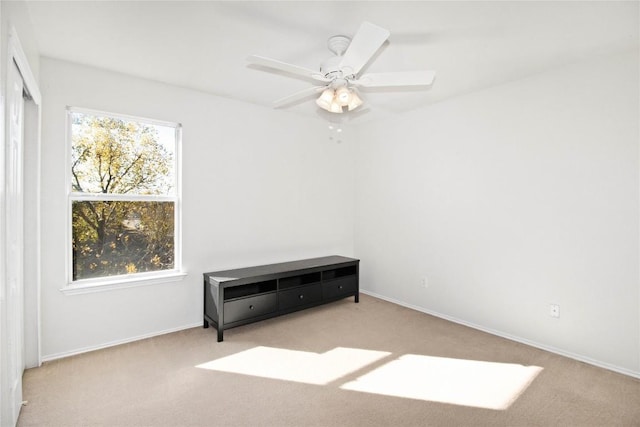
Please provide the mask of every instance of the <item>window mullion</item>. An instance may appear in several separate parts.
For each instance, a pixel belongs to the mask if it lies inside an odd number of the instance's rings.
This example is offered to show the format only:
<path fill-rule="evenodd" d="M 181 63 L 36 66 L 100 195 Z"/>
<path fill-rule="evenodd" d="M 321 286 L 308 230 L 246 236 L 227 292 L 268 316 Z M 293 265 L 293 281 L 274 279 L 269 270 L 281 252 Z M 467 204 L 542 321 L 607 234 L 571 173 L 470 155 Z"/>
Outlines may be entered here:
<path fill-rule="evenodd" d="M 131 195 L 107 193 L 84 193 L 72 192 L 70 195 L 70 199 L 74 201 L 151 201 L 159 202 L 164 201 L 176 201 L 178 197 L 172 196 L 144 195 Z"/>

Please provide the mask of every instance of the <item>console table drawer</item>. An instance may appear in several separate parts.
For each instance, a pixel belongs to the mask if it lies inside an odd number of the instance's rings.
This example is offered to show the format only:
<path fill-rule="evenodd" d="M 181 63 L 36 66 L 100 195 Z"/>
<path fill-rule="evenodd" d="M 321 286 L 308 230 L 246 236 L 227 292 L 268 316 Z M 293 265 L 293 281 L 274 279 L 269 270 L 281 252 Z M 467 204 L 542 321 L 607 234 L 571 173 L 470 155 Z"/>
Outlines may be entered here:
<path fill-rule="evenodd" d="M 358 288 L 357 276 L 355 275 L 323 282 L 323 298 L 333 298 L 338 297 L 344 295 L 346 296 L 354 294 Z"/>
<path fill-rule="evenodd" d="M 278 297 L 279 299 L 278 303 L 279 309 L 288 309 L 313 303 L 318 302 L 322 300 L 322 286 L 319 282 L 318 284 L 309 286 L 300 287 L 295 289 L 291 289 L 279 292 Z"/>
<path fill-rule="evenodd" d="M 230 301 L 224 303 L 224 323 L 226 324 L 255 317 L 267 314 L 276 311 L 277 303 L 276 292 Z"/>

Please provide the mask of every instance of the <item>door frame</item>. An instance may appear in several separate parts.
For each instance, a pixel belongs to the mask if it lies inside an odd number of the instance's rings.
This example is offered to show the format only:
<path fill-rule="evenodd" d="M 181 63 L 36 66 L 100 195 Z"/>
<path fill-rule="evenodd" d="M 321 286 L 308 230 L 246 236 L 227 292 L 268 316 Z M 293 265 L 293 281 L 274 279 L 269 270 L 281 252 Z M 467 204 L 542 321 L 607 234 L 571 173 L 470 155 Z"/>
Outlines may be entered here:
<path fill-rule="evenodd" d="M 41 366 L 40 288 L 41 284 L 41 227 L 40 206 L 41 178 L 40 174 L 41 166 L 40 154 L 41 150 L 41 107 L 42 99 L 39 87 L 17 33 L 16 29 L 12 26 L 9 30 L 7 57 L 7 69 L 14 61 L 22 77 L 25 89 L 30 94 L 30 100 L 34 105 L 37 111 L 35 121 L 24 121 L 25 136 L 22 145 L 35 144 L 31 152 L 36 154 L 36 159 L 30 159 L 30 166 L 35 166 L 35 170 L 24 170 L 23 174 L 29 174 L 33 183 L 33 188 L 25 188 L 25 191 L 35 191 L 32 198 L 35 202 L 35 206 L 24 206 L 35 211 L 35 229 L 33 247 L 28 251 L 36 256 L 34 260 L 25 261 L 25 268 L 32 269 L 33 273 L 29 275 L 34 281 L 35 287 L 25 294 L 25 304 L 24 315 L 35 316 L 31 330 L 25 330 L 26 338 L 36 343 L 35 351 L 25 354 L 25 360 L 28 360 L 27 367 Z M 2 137 L 6 138 L 6 127 L 3 125 L 4 131 Z M 25 119 L 27 118 L 26 105 L 25 106 Z M 3 114 L 2 121 L 6 120 Z M 29 140 L 25 137 L 30 134 Z M 27 126 L 31 127 L 28 131 Z"/>
<path fill-rule="evenodd" d="M 0 210 L 0 235 L 2 242 L 0 250 L 0 265 L 2 269 L 0 280 L 0 316 L 5 317 L 7 289 L 8 283 L 5 274 L 8 257 L 6 245 L 7 196 L 6 166 L 9 159 L 4 155 L 8 145 L 7 136 L 7 83 L 10 67 L 15 66 L 22 79 L 24 91 L 30 94 L 24 104 L 29 103 L 31 111 L 29 122 L 25 121 L 26 116 L 23 112 L 22 164 L 18 166 L 22 170 L 20 179 L 24 183 L 27 175 L 30 183 L 28 189 L 23 186 L 23 211 L 29 208 L 33 212 L 27 225 L 32 228 L 29 242 L 24 242 L 27 233 L 23 231 L 20 243 L 23 261 L 27 250 L 31 258 L 23 264 L 22 283 L 19 283 L 23 297 L 22 317 L 10 321 L 19 321 L 18 325 L 4 325 L 7 331 L 14 326 L 18 328 L 22 343 L 21 360 L 17 361 L 19 369 L 41 365 L 40 290 L 41 275 L 40 244 L 40 180 L 41 100 L 40 90 L 14 26 L 8 30 L 6 62 L 0 72 L 0 76 L 5 84 L 5 93 L 1 94 L 0 105 L 0 137 L 2 141 L 0 189 L 1 193 Z M 13 367 L 6 365 L 11 360 L 1 360 L 9 354 L 3 351 L 0 355 L 2 370 L 0 377 L 7 375 Z M 0 396 L 0 412 L 8 409 L 8 405 L 14 398 L 22 399 L 22 395 L 12 397 Z M 10 414 L 0 413 L 0 419 L 11 422 L 17 421 L 18 413 L 13 414 L 13 408 Z M 21 167 L 25 164 L 24 154 L 26 145 L 30 145 L 29 171 Z M 29 205 L 25 206 L 25 191 L 29 191 Z M 29 354 L 25 353 L 27 339 L 32 343 L 29 349 Z M 29 269 L 28 281 L 23 273 Z M 27 315 L 29 318 L 29 327 L 25 327 Z M 12 421 L 5 417 L 16 418 Z"/>

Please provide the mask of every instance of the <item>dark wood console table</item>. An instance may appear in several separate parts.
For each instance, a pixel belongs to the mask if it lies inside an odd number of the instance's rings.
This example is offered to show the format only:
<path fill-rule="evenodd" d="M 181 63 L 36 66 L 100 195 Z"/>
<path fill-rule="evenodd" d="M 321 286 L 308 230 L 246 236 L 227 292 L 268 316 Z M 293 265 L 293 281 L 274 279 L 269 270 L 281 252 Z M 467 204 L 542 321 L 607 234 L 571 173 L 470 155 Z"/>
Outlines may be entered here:
<path fill-rule="evenodd" d="M 354 295 L 356 304 L 359 300 L 359 260 L 340 256 L 328 256 L 324 257 L 222 271 L 204 273 L 204 328 L 208 328 L 211 323 L 217 328 L 217 342 L 223 341 L 223 330 L 308 308 Z"/>

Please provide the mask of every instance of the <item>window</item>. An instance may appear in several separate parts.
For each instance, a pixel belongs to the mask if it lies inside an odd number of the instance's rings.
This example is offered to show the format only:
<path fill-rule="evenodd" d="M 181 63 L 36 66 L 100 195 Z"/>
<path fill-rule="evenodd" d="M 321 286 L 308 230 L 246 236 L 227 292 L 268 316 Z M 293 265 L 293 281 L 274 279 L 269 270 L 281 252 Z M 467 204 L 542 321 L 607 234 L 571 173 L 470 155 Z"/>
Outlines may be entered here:
<path fill-rule="evenodd" d="M 68 138 L 70 143 L 69 188 L 70 245 L 69 252 L 70 265 L 69 282 L 73 285 L 88 285 L 157 277 L 178 272 L 180 267 L 179 228 L 180 192 L 178 156 L 181 130 L 181 125 L 72 108 L 68 110 Z"/>

